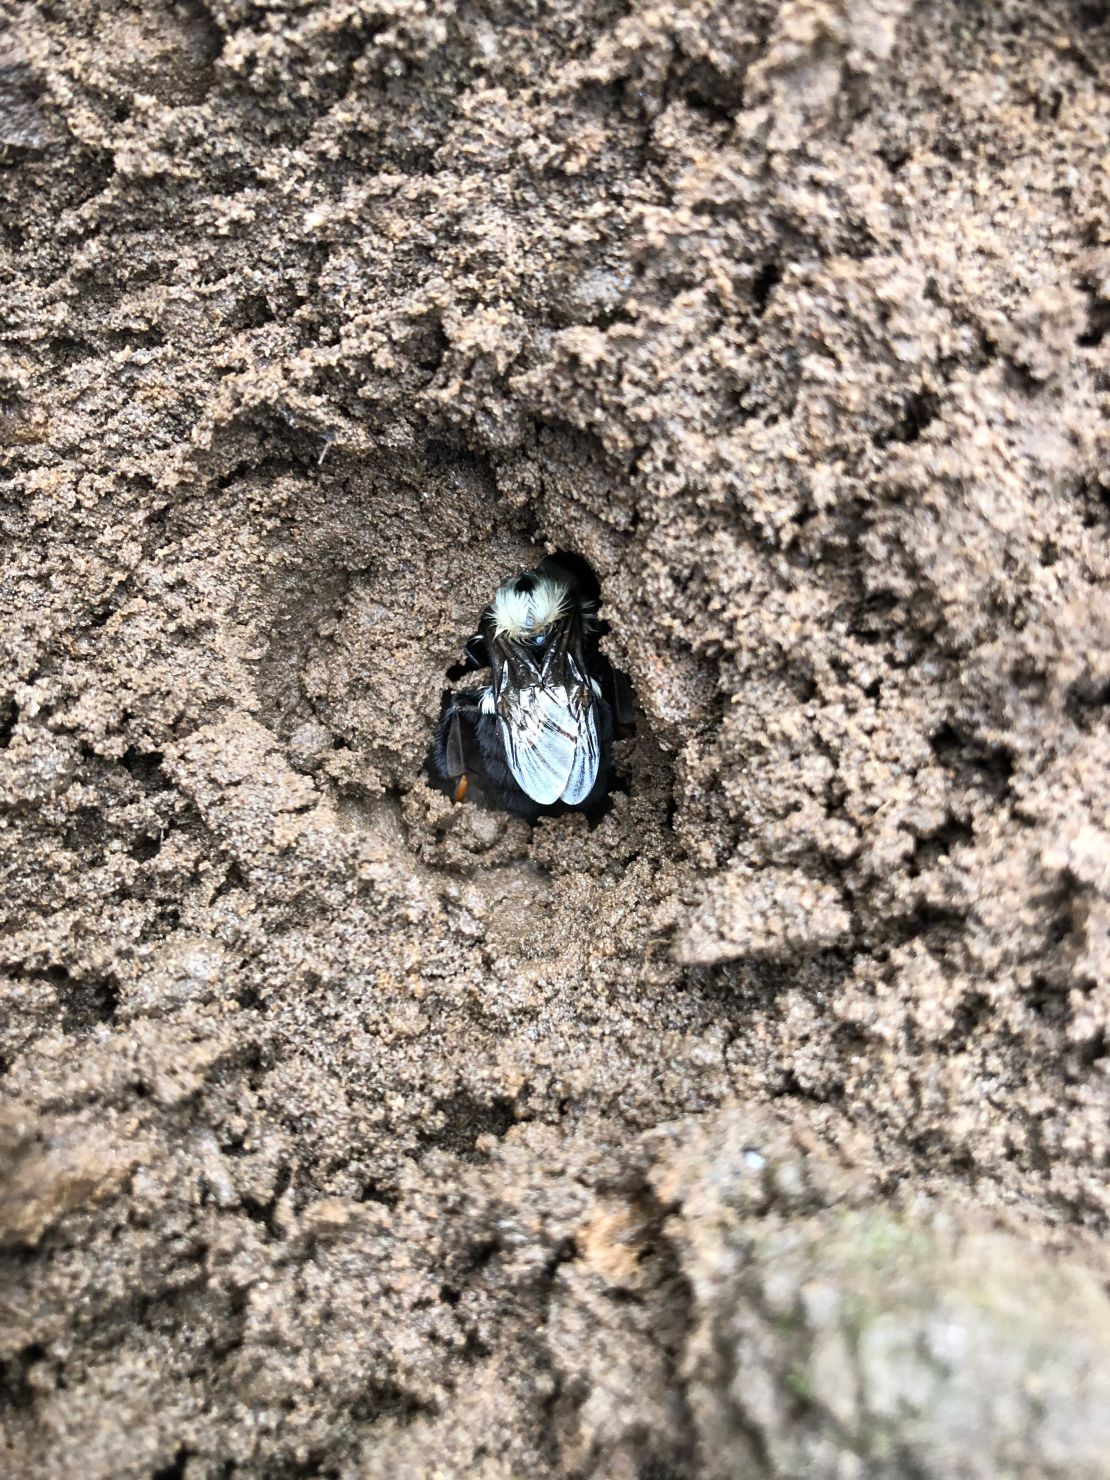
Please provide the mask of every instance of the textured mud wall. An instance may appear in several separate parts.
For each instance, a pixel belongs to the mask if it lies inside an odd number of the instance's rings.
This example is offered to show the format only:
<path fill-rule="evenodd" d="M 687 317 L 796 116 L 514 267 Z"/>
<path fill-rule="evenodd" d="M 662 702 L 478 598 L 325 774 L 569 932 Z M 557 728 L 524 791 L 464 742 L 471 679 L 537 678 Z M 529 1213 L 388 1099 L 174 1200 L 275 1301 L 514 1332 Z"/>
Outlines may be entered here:
<path fill-rule="evenodd" d="M 0 34 L 0 501 L 3 662 L 0 672 L 0 1348 L 5 1472 L 44 1477 L 409 1476 L 1101 1476 L 1110 1473 L 1110 1302 L 1105 1294 L 1110 990 L 1110 492 L 1106 423 L 1110 379 L 1110 14 L 1104 4 L 841 0 L 435 4 L 428 0 L 30 0 Z M 557 545 L 584 554 L 602 579 L 611 657 L 633 677 L 643 712 L 607 816 L 527 824 L 447 803 L 419 775 L 446 670 L 497 580 Z"/>

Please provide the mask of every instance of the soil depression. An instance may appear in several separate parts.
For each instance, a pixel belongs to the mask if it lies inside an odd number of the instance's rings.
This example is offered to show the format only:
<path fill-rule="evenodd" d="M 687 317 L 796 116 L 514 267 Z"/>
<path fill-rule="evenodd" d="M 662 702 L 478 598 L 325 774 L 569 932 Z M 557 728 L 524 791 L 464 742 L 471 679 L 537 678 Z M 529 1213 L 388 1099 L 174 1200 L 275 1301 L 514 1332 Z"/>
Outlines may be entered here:
<path fill-rule="evenodd" d="M 547 4 L 211 0 L 136 6 L 31 0 L 0 39 L 3 627 L 0 721 L 4 1435 L 11 1473 L 48 1476 L 541 1475 L 653 1476 L 1106 1474 L 1110 1308 L 1104 1288 L 1110 995 L 1110 490 L 1108 467 L 1110 19 L 1104 4 L 817 3 Z M 497 582 L 558 546 L 581 553 L 601 577 L 610 656 L 637 688 L 639 734 L 618 748 L 622 786 L 605 818 L 524 823 L 446 802 L 419 777 L 446 672 Z"/>

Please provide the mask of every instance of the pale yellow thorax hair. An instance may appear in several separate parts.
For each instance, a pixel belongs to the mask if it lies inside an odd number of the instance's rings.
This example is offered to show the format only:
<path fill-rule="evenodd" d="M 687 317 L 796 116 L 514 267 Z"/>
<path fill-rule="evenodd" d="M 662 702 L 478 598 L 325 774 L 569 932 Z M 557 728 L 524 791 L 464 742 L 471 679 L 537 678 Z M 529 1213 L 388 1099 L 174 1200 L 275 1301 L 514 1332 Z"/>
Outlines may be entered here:
<path fill-rule="evenodd" d="M 515 590 L 515 582 L 508 582 L 497 591 L 490 609 L 496 635 L 517 639 L 545 629 L 566 613 L 570 592 L 565 585 L 548 577 L 538 577 L 532 591 L 522 592 Z"/>

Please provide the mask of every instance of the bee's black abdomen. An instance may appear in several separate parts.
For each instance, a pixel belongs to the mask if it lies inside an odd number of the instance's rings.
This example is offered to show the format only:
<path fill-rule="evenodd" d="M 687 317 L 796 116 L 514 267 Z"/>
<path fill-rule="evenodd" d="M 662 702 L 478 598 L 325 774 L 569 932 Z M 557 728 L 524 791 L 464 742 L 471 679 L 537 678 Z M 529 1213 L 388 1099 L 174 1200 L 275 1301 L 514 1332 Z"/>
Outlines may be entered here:
<path fill-rule="evenodd" d="M 479 706 L 480 696 L 472 692 L 461 694 L 445 692 L 441 714 L 427 768 L 432 785 L 449 796 L 455 796 L 461 774 L 451 753 L 460 741 L 468 780 L 467 800 L 532 820 L 542 816 L 559 815 L 569 810 L 596 811 L 608 795 L 612 752 L 613 714 L 605 699 L 596 699 L 601 760 L 595 784 L 589 796 L 573 809 L 561 802 L 541 806 L 520 787 L 510 769 L 495 715 L 483 713 Z"/>

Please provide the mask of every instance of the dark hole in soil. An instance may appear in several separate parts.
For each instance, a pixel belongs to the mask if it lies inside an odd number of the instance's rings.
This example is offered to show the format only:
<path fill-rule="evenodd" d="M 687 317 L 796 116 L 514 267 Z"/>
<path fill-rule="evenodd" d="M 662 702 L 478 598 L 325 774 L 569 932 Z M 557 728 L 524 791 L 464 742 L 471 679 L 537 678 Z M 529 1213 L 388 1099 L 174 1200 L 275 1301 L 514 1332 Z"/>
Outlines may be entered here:
<path fill-rule="evenodd" d="M 40 1342 L 31 1342 L 22 1348 L 12 1359 L 0 1365 L 0 1369 L 10 1405 L 15 1410 L 32 1407 L 35 1394 L 29 1379 L 30 1369 L 46 1357 L 46 1348 Z"/>
<path fill-rule="evenodd" d="M 936 395 L 921 389 L 911 393 L 905 401 L 899 421 L 883 440 L 900 442 L 910 444 L 917 441 L 925 430 L 935 418 L 939 409 L 939 401 Z"/>
<path fill-rule="evenodd" d="M 1071 684 L 1067 692 L 1065 710 L 1071 720 L 1083 729 L 1089 729 L 1102 720 L 1102 713 L 1110 704 L 1110 684 L 1103 680 L 1100 675 L 1089 672 Z"/>
<path fill-rule="evenodd" d="M 1093 301 L 1089 312 L 1087 328 L 1080 334 L 1077 341 L 1080 347 L 1088 348 L 1100 346 L 1110 329 L 1110 301 L 1096 297 Z"/>
<path fill-rule="evenodd" d="M 130 852 L 132 857 L 141 862 L 149 861 L 157 855 L 161 848 L 161 839 L 157 836 L 150 834 L 143 834 L 136 838 L 131 845 Z"/>
<path fill-rule="evenodd" d="M 495 1097 L 488 1103 L 480 1100 L 465 1092 L 461 1092 L 440 1102 L 439 1107 L 444 1115 L 444 1123 L 441 1129 L 422 1133 L 420 1137 L 422 1148 L 434 1148 L 447 1150 L 464 1157 L 473 1157 L 475 1142 L 480 1135 L 491 1135 L 500 1138 L 516 1123 L 512 1102 L 502 1097 Z"/>
<path fill-rule="evenodd" d="M 118 1006 L 118 991 L 114 983 L 105 977 L 75 977 L 63 966 L 51 966 L 42 975 L 58 988 L 63 1031 L 76 1034 L 85 1034 L 98 1024 L 111 1022 Z"/>
<path fill-rule="evenodd" d="M 1013 757 L 1000 745 L 988 743 L 963 733 L 946 720 L 930 738 L 931 749 L 939 764 L 965 781 L 977 783 L 1000 798 L 1008 791 L 1013 771 Z"/>
<path fill-rule="evenodd" d="M 961 819 L 950 817 L 945 824 L 929 835 L 918 838 L 909 865 L 910 877 L 916 877 L 928 870 L 936 867 L 942 858 L 950 857 L 953 849 L 966 845 L 973 841 L 974 832 L 970 824 Z"/>
<path fill-rule="evenodd" d="M 188 1451 L 184 1445 L 179 1445 L 176 1451 L 174 1458 L 170 1463 L 155 1470 L 152 1475 L 152 1480 L 181 1480 L 185 1473 L 188 1456 Z"/>
<path fill-rule="evenodd" d="M 224 879 L 214 892 L 213 899 L 218 899 L 223 897 L 234 890 L 242 890 L 247 888 L 247 881 L 242 869 L 236 860 L 232 860 L 228 866 Z"/>
<path fill-rule="evenodd" d="M 163 753 L 159 751 L 144 752 L 130 746 L 120 759 L 120 764 L 138 781 L 148 790 L 163 790 L 168 788 L 169 783 L 162 769 Z"/>
<path fill-rule="evenodd" d="M 352 1405 L 350 1412 L 353 1420 L 359 1423 L 373 1423 L 385 1417 L 390 1417 L 402 1423 L 411 1420 L 426 1409 L 426 1405 L 399 1385 L 389 1381 L 379 1381 L 371 1383 Z"/>
<path fill-rule="evenodd" d="M 6 748 L 10 741 L 19 716 L 19 709 L 14 699 L 10 701 L 0 709 L 0 749 Z"/>
<path fill-rule="evenodd" d="M 397 1189 L 371 1179 L 365 1182 L 356 1197 L 356 1201 L 364 1203 L 375 1203 L 388 1208 L 395 1208 L 399 1201 L 399 1194 Z"/>
<path fill-rule="evenodd" d="M 772 262 L 766 264 L 759 272 L 752 284 L 752 295 L 757 315 L 762 316 L 767 306 L 770 297 L 775 288 L 782 280 L 783 273 L 781 267 L 777 264 Z"/>

